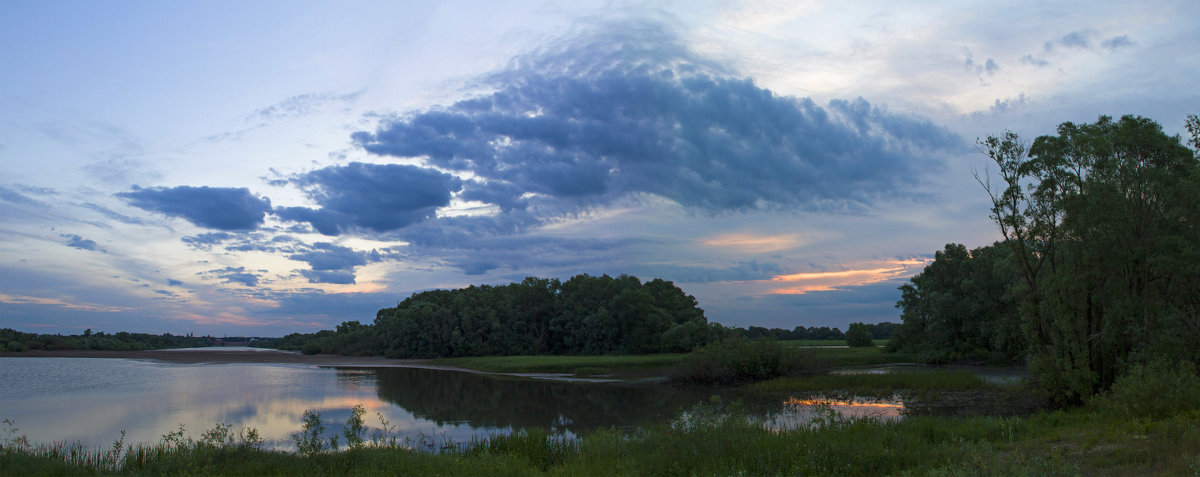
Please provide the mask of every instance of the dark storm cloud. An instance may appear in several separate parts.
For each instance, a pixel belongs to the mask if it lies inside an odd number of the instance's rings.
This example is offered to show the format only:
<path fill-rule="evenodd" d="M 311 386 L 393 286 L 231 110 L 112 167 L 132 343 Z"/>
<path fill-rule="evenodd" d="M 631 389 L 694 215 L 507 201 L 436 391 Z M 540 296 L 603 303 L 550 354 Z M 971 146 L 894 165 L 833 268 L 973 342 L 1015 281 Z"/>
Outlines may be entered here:
<path fill-rule="evenodd" d="M 93 251 L 97 250 L 97 244 L 93 240 L 85 239 L 78 235 L 74 234 L 61 234 L 60 236 L 67 239 L 66 245 L 70 247 L 86 250 Z"/>
<path fill-rule="evenodd" d="M 133 190 L 115 195 L 129 201 L 130 205 L 169 216 L 182 218 L 196 225 L 213 229 L 230 231 L 253 230 L 262 225 L 266 213 L 271 210 L 269 198 L 254 196 L 247 188 L 229 188 L 180 186 L 171 188 L 142 188 L 135 186 Z"/>
<path fill-rule="evenodd" d="M 277 208 L 274 213 L 284 220 L 310 223 L 319 233 L 331 235 L 362 229 L 378 232 L 386 232 L 402 228 L 434 217 L 436 209 L 449 204 L 452 192 L 459 191 L 462 181 L 450 175 L 432 169 L 405 165 L 352 163 L 344 166 L 330 166 L 293 177 L 289 182 L 302 188 L 310 199 L 318 204 L 320 208 L 292 207 Z"/>
<path fill-rule="evenodd" d="M 234 283 L 241 284 L 248 287 L 254 287 L 258 285 L 261 275 L 252 271 L 248 271 L 243 267 L 227 267 L 223 269 L 217 269 L 199 273 L 196 275 L 215 277 L 221 279 L 223 283 Z"/>
<path fill-rule="evenodd" d="M 819 208 L 830 203 L 864 203 L 905 194 L 937 163 L 928 159 L 930 153 L 964 148 L 960 138 L 919 118 L 892 114 L 858 99 L 850 110 L 844 101 L 824 108 L 805 98 L 783 97 L 755 85 L 751 80 L 731 76 L 689 54 L 663 27 L 639 25 L 632 28 L 607 30 L 558 51 L 520 58 L 507 70 L 483 79 L 492 92 L 446 106 L 403 115 L 381 122 L 376 131 L 355 133 L 352 138 L 369 153 L 399 157 L 421 157 L 435 167 L 472 173 L 480 179 L 464 183 L 462 198 L 491 202 L 506 211 L 525 209 L 538 199 L 563 207 L 605 204 L 629 194 L 646 193 L 663 196 L 688 207 L 713 212 L 774 207 Z M 989 73 L 999 67 L 982 65 Z"/>

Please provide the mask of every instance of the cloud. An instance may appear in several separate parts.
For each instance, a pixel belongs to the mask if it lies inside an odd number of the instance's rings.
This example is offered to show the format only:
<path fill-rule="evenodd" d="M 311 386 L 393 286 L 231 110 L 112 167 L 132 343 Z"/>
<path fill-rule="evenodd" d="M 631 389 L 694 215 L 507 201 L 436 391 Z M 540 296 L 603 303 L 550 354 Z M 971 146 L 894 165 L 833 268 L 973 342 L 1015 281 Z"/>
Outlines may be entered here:
<path fill-rule="evenodd" d="M 434 217 L 437 209 L 450 204 L 451 194 L 461 188 L 462 181 L 454 176 L 428 168 L 396 164 L 369 164 L 356 162 L 343 166 L 331 166 L 295 176 L 288 181 L 304 190 L 307 196 L 318 204 L 319 208 L 285 207 L 275 209 L 275 214 L 286 220 L 310 223 L 319 233 L 331 235 L 364 229 L 377 232 L 393 231 Z"/>
<path fill-rule="evenodd" d="M 171 279 L 167 279 L 167 282 L 168 286 L 182 286 L 183 282 L 179 280 Z"/>
<path fill-rule="evenodd" d="M 199 187 L 181 186 L 170 188 L 142 188 L 135 186 L 132 191 L 119 193 L 115 195 L 129 201 L 130 205 L 169 216 L 182 218 L 198 226 L 214 229 L 230 231 L 253 230 L 262 225 L 266 213 L 272 209 L 268 198 L 255 196 L 246 188 L 223 188 L 203 186 Z"/>
<path fill-rule="evenodd" d="M 1113 51 L 1124 48 L 1132 47 L 1137 44 L 1127 36 L 1129 35 L 1119 35 L 1121 36 L 1116 36 L 1103 40 L 1100 44 L 1101 47 L 1111 51 Z"/>
<path fill-rule="evenodd" d="M 233 239 L 236 235 L 225 232 L 209 232 L 190 236 L 181 237 L 181 241 L 195 249 L 208 250 L 213 246 L 223 243 L 225 241 Z"/>
<path fill-rule="evenodd" d="M 310 283 L 348 284 L 355 284 L 355 272 L 347 270 L 300 270 L 299 273 L 303 276 L 308 279 Z"/>
<path fill-rule="evenodd" d="M 36 206 L 40 206 L 44 204 L 22 193 L 8 187 L 0 186 L 0 199 L 14 204 L 18 204 Z"/>
<path fill-rule="evenodd" d="M 249 287 L 254 287 L 258 285 L 261 276 L 253 271 L 248 271 L 243 267 L 227 267 L 223 269 L 216 269 L 198 273 L 199 276 L 211 276 L 221 279 L 223 283 L 240 284 Z"/>
<path fill-rule="evenodd" d="M 691 55 L 662 25 L 635 25 L 631 27 L 608 27 L 562 48 L 515 59 L 510 68 L 481 79 L 482 86 L 490 91 L 446 106 L 411 112 L 382 121 L 376 130 L 354 133 L 353 141 L 370 153 L 403 158 L 418 158 L 435 167 L 474 176 L 463 184 L 461 198 L 496 204 L 504 213 L 535 209 L 541 217 L 605 205 L 636 194 L 662 196 L 694 210 L 716 212 L 774 208 L 807 209 L 837 208 L 905 195 L 935 166 L 929 154 L 965 147 L 959 137 L 920 118 L 894 114 L 860 99 L 819 106 L 810 99 L 780 96 Z"/>
<path fill-rule="evenodd" d="M 1049 62 L 1043 59 L 1035 57 L 1031 54 L 1027 54 L 1022 56 L 1019 61 L 1024 64 L 1028 64 L 1033 66 L 1042 67 L 1048 66 Z"/>
<path fill-rule="evenodd" d="M 254 111 L 253 116 L 262 120 L 274 120 L 302 116 L 320 112 L 326 104 L 333 103 L 348 104 L 354 102 L 361 93 L 355 93 L 340 95 L 329 93 L 311 93 L 293 96 L 273 105 Z"/>
<path fill-rule="evenodd" d="M 345 269 L 367 264 L 370 257 L 376 261 L 380 258 L 378 252 L 372 253 L 356 251 L 348 247 L 340 246 L 325 242 L 319 242 L 311 245 L 311 250 L 289 256 L 289 259 L 307 262 L 315 270 L 336 270 Z"/>
<path fill-rule="evenodd" d="M 1083 31 L 1076 31 L 1064 35 L 1058 42 L 1059 45 L 1067 47 L 1080 48 L 1090 48 L 1090 43 L 1089 39 L 1090 33 Z"/>
<path fill-rule="evenodd" d="M 1000 70 L 999 64 L 992 58 L 987 58 L 983 64 L 980 64 L 975 61 L 970 50 L 966 50 L 966 58 L 964 61 L 964 67 L 970 72 L 981 77 L 985 74 L 991 76 Z"/>
<path fill-rule="evenodd" d="M 133 225 L 146 225 L 145 221 L 119 213 L 100 205 L 89 202 L 82 204 L 82 207 L 95 211 L 112 220 L 123 223 Z"/>
<path fill-rule="evenodd" d="M 93 240 L 85 239 L 78 235 L 74 234 L 61 234 L 60 236 L 67 239 L 66 245 L 70 247 L 86 250 L 93 251 L 97 250 L 97 244 Z"/>

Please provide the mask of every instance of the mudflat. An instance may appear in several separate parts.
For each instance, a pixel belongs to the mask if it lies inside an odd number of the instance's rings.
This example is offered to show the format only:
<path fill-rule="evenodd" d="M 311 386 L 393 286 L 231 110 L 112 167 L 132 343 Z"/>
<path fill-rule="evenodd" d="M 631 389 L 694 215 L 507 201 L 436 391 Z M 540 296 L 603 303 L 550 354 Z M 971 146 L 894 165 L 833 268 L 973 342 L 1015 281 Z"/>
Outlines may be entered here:
<path fill-rule="evenodd" d="M 225 349 L 218 347 L 211 348 L 198 348 L 134 351 L 57 350 L 52 351 L 34 350 L 23 352 L 0 352 L 0 357 L 17 357 L 112 358 L 150 360 L 166 362 L 194 364 L 205 363 L 267 363 L 296 364 L 320 366 L 352 366 L 375 367 L 404 366 L 421 366 L 426 360 L 390 359 L 382 357 L 362 357 L 320 354 L 316 355 L 305 355 L 297 352 L 274 350 Z"/>

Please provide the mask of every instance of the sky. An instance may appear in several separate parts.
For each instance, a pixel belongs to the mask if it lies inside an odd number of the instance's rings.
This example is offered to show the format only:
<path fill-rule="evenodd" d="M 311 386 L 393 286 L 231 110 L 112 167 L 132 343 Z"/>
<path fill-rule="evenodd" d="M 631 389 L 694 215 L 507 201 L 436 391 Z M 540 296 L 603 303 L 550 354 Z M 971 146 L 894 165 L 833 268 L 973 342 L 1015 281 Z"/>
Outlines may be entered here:
<path fill-rule="evenodd" d="M 1168 134 L 1181 134 L 1187 114 L 1200 113 L 1200 2 L 1182 1 L 543 2 L 269 1 L 0 1 L 0 329 L 70 334 L 91 330 L 265 336 L 330 329 L 343 321 L 372 322 L 376 312 L 420 291 L 519 281 L 528 276 L 565 278 L 584 273 L 668 279 L 696 298 L 710 320 L 730 326 L 807 327 L 898 321 L 898 288 L 949 242 L 978 248 L 999 239 L 981 183 L 993 170 L 975 142 L 1010 129 L 1029 141 L 1065 122 L 1134 114 L 1157 120 Z"/>

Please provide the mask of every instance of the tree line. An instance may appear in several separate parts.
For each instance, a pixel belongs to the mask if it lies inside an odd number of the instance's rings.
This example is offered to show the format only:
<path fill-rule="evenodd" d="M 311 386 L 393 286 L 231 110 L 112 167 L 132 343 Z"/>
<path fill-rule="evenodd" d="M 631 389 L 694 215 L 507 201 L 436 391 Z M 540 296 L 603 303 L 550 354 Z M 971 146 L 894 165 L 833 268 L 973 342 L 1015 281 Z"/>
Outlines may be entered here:
<path fill-rule="evenodd" d="M 1003 235 L 1002 242 L 969 251 L 961 244 L 948 244 L 925 270 L 901 288 L 902 325 L 889 347 L 922 353 L 928 361 L 1012 360 L 1027 363 L 1048 395 L 1062 402 L 1077 402 L 1107 389 L 1126 371 L 1140 364 L 1200 362 L 1200 210 L 1200 118 L 1188 116 L 1189 149 L 1179 136 L 1166 135 L 1159 124 L 1143 117 L 1125 116 L 1118 120 L 1105 116 L 1090 124 L 1061 123 L 1056 134 L 1037 137 L 1030 146 L 1012 132 L 980 140 L 980 146 L 998 168 L 999 184 L 978 177 L 992 201 L 991 216 Z"/>
<path fill-rule="evenodd" d="M 530 277 L 518 283 L 500 286 L 483 285 L 454 290 L 432 290 L 414 294 L 393 307 L 379 310 L 372 325 L 350 320 L 332 329 L 310 334 L 292 334 L 261 345 L 302 351 L 354 355 L 382 355 L 395 358 L 419 358 L 502 355 L 581 354 L 688 352 L 727 333 L 717 324 L 710 325 L 695 299 L 669 281 L 655 279 L 644 283 L 634 276 L 593 276 L 582 274 L 565 281 Z"/>
<path fill-rule="evenodd" d="M 756 326 L 728 328 L 734 335 L 744 337 L 753 340 L 765 339 L 784 340 L 848 340 L 849 327 L 845 333 L 838 328 L 797 326 L 790 330 L 778 328 L 768 328 Z M 870 335 L 870 339 L 877 340 L 883 340 L 890 339 L 898 328 L 900 324 L 889 322 L 882 322 L 877 324 L 863 323 L 856 323 L 851 325 L 863 325 Z"/>
<path fill-rule="evenodd" d="M 108 334 L 102 331 L 94 333 L 89 328 L 81 335 L 39 334 L 21 332 L 6 328 L 0 330 L 0 351 L 21 352 L 32 350 L 88 350 L 129 351 L 176 348 L 204 347 L 213 345 L 215 338 L 174 335 L 166 333 L 160 335 L 140 333 L 119 332 Z"/>

